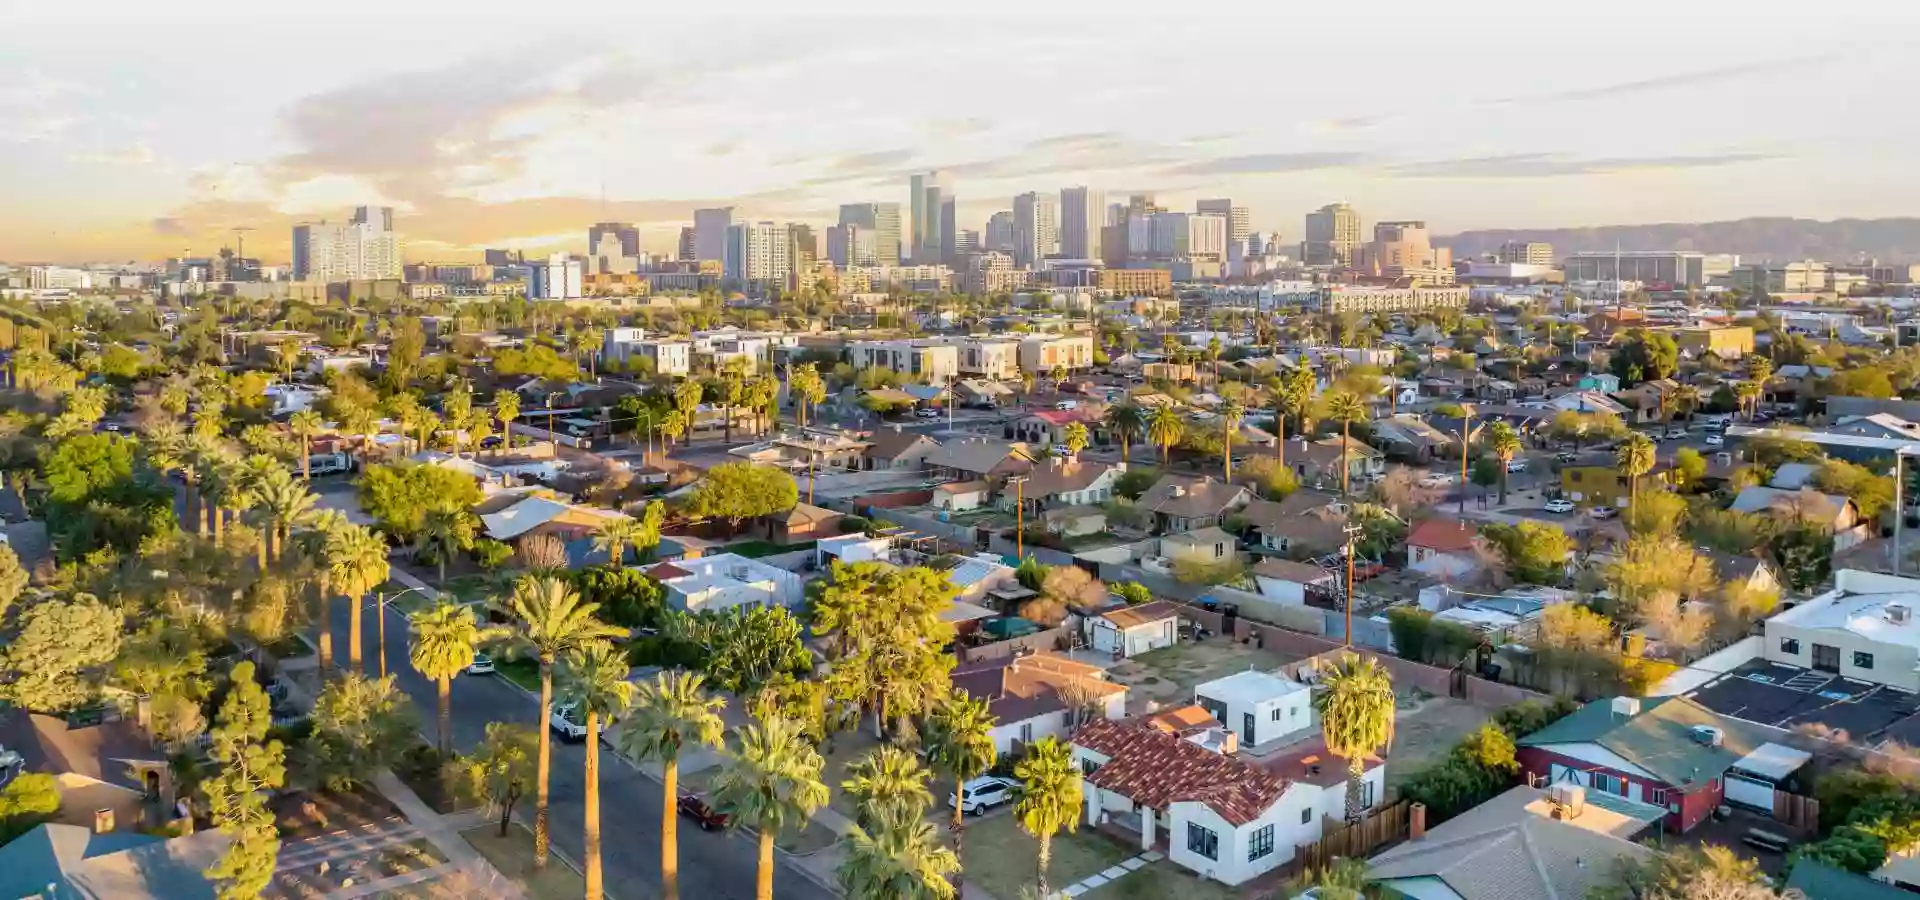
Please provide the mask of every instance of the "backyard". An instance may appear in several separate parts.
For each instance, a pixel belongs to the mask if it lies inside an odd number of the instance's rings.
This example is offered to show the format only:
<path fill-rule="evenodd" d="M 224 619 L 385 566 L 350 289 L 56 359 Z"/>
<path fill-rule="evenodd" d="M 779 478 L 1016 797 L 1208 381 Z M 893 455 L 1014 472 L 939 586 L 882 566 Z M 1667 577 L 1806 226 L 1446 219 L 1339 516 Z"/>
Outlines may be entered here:
<path fill-rule="evenodd" d="M 1398 787 L 1419 770 L 1444 757 L 1460 740 L 1490 720 L 1493 711 L 1458 700 L 1428 696 L 1424 692 L 1401 690 L 1399 694 L 1399 705 L 1385 782 L 1389 798 L 1394 797 Z"/>
<path fill-rule="evenodd" d="M 1162 707 L 1191 703 L 1194 686 L 1237 672 L 1250 670 L 1272 671 L 1301 657 L 1218 638 L 1179 643 L 1174 646 L 1151 651 L 1120 662 L 1108 670 L 1108 679 L 1129 688 L 1129 712 L 1141 712 L 1152 702 Z"/>

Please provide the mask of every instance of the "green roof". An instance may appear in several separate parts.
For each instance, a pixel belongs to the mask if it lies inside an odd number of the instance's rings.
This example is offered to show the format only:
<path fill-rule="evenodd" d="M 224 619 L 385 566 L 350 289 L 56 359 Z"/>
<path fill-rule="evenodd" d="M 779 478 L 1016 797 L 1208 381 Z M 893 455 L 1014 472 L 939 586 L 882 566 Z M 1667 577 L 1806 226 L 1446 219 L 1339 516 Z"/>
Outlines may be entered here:
<path fill-rule="evenodd" d="M 1913 894 L 1883 882 L 1831 866 L 1815 859 L 1803 858 L 1795 863 L 1786 885 L 1789 890 L 1799 890 L 1809 900 L 1913 900 Z"/>
<path fill-rule="evenodd" d="M 1648 772 L 1668 785 L 1683 786 L 1720 777 L 1730 766 L 1765 743 L 1765 738 L 1743 723 L 1724 718 L 1684 697 L 1641 698 L 1641 712 L 1631 718 L 1613 713 L 1611 700 L 1599 700 L 1516 742 L 1520 746 L 1595 743 Z M 1698 741 L 1692 729 L 1700 725 L 1721 729 L 1723 738 L 1719 747 Z"/>

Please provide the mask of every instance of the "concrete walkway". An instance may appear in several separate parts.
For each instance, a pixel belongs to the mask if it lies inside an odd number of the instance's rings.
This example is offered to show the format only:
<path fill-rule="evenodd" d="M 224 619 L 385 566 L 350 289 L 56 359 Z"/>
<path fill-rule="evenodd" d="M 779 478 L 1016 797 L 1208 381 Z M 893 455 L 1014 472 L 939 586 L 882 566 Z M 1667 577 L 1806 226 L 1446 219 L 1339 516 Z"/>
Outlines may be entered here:
<path fill-rule="evenodd" d="M 1054 893 L 1056 897 L 1074 898 L 1100 887 L 1108 884 L 1144 867 L 1150 863 L 1164 859 L 1163 855 L 1157 852 L 1149 851 L 1135 856 L 1059 890 Z"/>
<path fill-rule="evenodd" d="M 477 883 L 495 886 L 499 896 L 514 900 L 527 900 L 518 886 L 505 877 L 460 835 L 459 830 L 468 821 L 478 822 L 477 818 L 464 813 L 445 818 L 429 806 L 411 789 L 389 771 L 381 771 L 373 780 L 374 787 L 401 810 L 412 828 L 434 845 L 447 861 L 444 866 L 434 867 L 442 874 L 453 869 L 464 869 L 471 873 Z"/>

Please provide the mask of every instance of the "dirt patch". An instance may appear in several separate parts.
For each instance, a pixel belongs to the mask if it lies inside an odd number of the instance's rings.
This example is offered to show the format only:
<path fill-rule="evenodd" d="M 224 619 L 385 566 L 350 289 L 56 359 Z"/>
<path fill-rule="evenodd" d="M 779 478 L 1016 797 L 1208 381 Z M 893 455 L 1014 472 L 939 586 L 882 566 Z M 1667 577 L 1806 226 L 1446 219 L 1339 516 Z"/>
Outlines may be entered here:
<path fill-rule="evenodd" d="M 1491 718 L 1491 710 L 1448 698 L 1427 696 L 1418 692 L 1403 692 L 1396 715 L 1394 739 L 1389 752 L 1386 785 L 1389 797 L 1394 797 L 1398 786 L 1424 767 L 1444 757 L 1462 739 Z"/>
<path fill-rule="evenodd" d="M 277 796 L 269 803 L 278 823 L 283 840 L 292 841 L 324 835 L 343 829 L 354 829 L 374 822 L 405 821 L 399 808 L 370 788 L 363 787 L 349 793 L 292 791 Z"/>
<path fill-rule="evenodd" d="M 1116 664 L 1108 670 L 1108 679 L 1129 688 L 1129 712 L 1143 712 L 1151 702 L 1162 708 L 1190 703 L 1194 686 L 1237 672 L 1248 670 L 1272 671 L 1301 657 L 1218 638 L 1195 642 L 1188 642 L 1138 655 Z"/>

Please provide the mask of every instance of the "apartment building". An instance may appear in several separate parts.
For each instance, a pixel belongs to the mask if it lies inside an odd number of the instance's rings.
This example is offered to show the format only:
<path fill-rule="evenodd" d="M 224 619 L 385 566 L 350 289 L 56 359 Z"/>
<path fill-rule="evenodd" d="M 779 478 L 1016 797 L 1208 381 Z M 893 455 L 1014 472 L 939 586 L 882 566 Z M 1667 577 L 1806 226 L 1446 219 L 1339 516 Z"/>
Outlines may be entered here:
<path fill-rule="evenodd" d="M 1553 249 L 1551 244 L 1546 242 L 1513 240 L 1505 242 L 1498 248 L 1496 259 L 1498 263 L 1548 267 L 1553 266 Z"/>
<path fill-rule="evenodd" d="M 1094 287 L 1118 294 L 1166 296 L 1172 292 L 1172 273 L 1166 269 L 1139 269 L 1107 268 L 1096 272 Z"/>
<path fill-rule="evenodd" d="M 1084 335 L 1049 335 L 1030 337 L 1021 340 L 1019 348 L 1019 365 L 1022 370 L 1043 374 L 1058 366 L 1063 366 L 1072 371 L 1092 367 L 1094 344 L 1092 337 Z"/>
<path fill-rule="evenodd" d="M 1463 287 L 1369 287 L 1340 285 L 1319 288 L 1315 291 L 1308 305 L 1317 311 L 1333 313 L 1348 312 L 1407 312 L 1441 308 L 1463 309 L 1467 304 L 1470 290 Z"/>
<path fill-rule="evenodd" d="M 955 342 L 958 370 L 963 377 L 998 379 L 1010 379 L 1018 377 L 1020 340 L 1012 337 L 993 337 L 973 338 L 960 338 Z"/>
<path fill-rule="evenodd" d="M 608 330 L 603 339 L 602 356 L 605 361 L 628 364 L 637 359 L 647 359 L 656 374 L 684 376 L 690 373 L 692 346 L 688 341 L 662 336 L 648 339 L 643 328 L 623 327 Z"/>
<path fill-rule="evenodd" d="M 958 375 L 958 347 L 936 339 L 921 340 L 863 341 L 850 343 L 847 349 L 850 364 L 857 368 L 879 368 L 899 373 L 919 382 L 942 385 Z"/>
<path fill-rule="evenodd" d="M 1738 264 L 1738 255 L 1708 254 L 1692 251 L 1600 251 L 1570 254 L 1564 262 L 1566 280 L 1570 282 L 1590 281 L 1609 282 L 1615 281 L 1634 282 L 1654 287 L 1687 288 L 1705 287 L 1713 278 L 1730 274 Z"/>
<path fill-rule="evenodd" d="M 730 327 L 713 331 L 696 333 L 691 338 L 692 355 L 705 367 L 717 371 L 723 371 L 738 360 L 748 374 L 758 371 L 776 346 L 796 346 L 797 338 L 792 334 L 745 332 Z"/>

